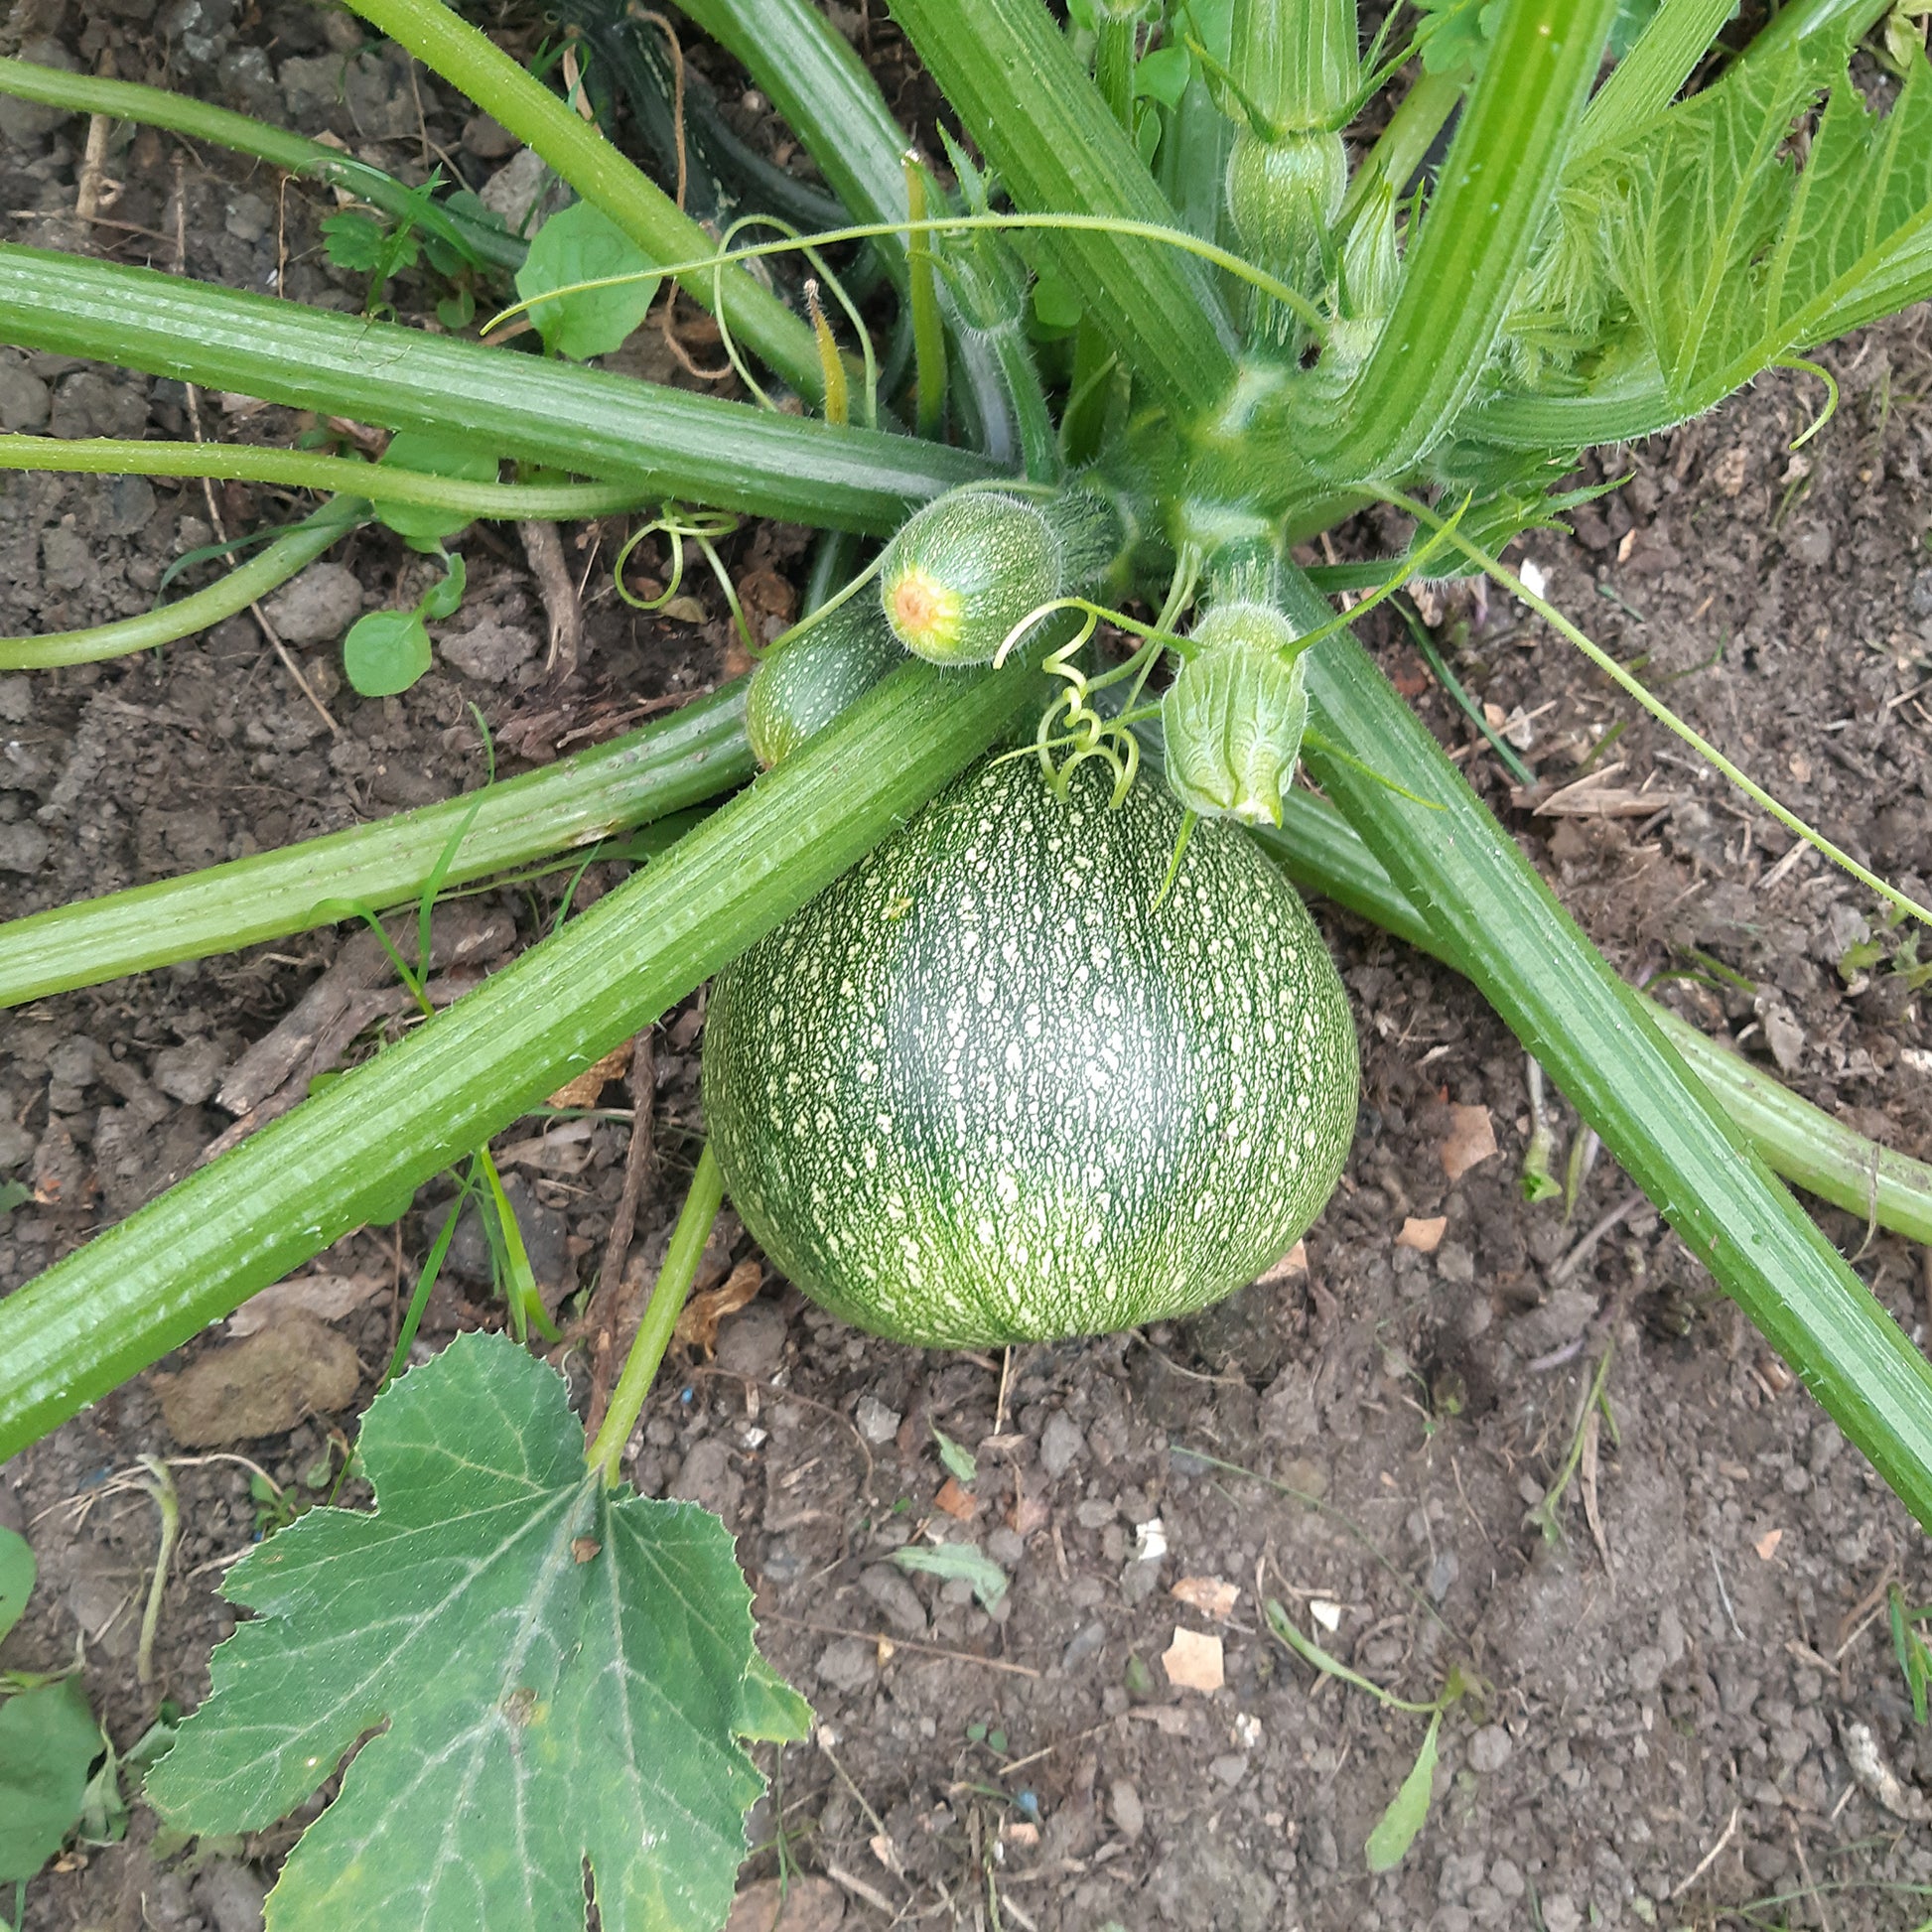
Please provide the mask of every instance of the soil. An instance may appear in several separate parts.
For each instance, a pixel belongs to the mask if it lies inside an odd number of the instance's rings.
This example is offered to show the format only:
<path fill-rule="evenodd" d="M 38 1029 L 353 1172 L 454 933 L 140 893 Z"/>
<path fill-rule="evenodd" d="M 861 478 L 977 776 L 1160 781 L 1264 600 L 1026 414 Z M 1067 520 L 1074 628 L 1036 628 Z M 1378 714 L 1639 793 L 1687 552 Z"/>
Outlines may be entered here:
<path fill-rule="evenodd" d="M 715 1507 L 737 1535 L 771 1658 L 817 1708 L 817 1740 L 786 1751 L 753 1839 L 783 1831 L 804 1873 L 795 1923 L 1234 1928 L 1918 1925 L 1932 1878 L 1932 1731 L 1915 1723 L 1882 1614 L 1887 1583 L 1932 1600 L 1932 1572 L 1915 1526 L 1606 1159 L 1575 1202 L 1526 1202 L 1519 1177 L 1532 1121 L 1524 1055 L 1467 985 L 1330 907 L 1316 906 L 1356 1004 L 1364 1101 L 1348 1174 L 1291 1268 L 1192 1322 L 989 1358 L 913 1351 L 850 1331 L 771 1277 L 702 1355 L 674 1356 L 632 1449 L 639 1486 Z M 356 609 L 413 600 L 408 552 L 365 532 L 276 609 L 311 703 L 247 617 L 154 655 L 0 680 L 0 905 L 10 916 L 244 855 L 481 783 L 477 704 L 503 746 L 550 757 L 732 670 L 716 594 L 687 622 L 636 616 L 609 591 L 616 521 L 562 533 L 587 592 L 582 673 L 546 682 L 541 592 L 507 528 L 465 535 L 472 589 L 429 676 L 402 698 L 361 702 L 340 682 L 335 639 Z M 1828 350 L 1844 402 L 1799 456 L 1817 385 L 1780 374 L 1708 419 L 1592 469 L 1624 486 L 1524 546 L 1561 605 L 1792 805 L 1923 897 L 1932 872 L 1932 559 L 1927 550 L 1932 371 L 1922 312 Z M 1910 1153 L 1932 1156 L 1932 1051 L 1924 1002 L 1858 888 L 1803 854 L 1541 627 L 1460 594 L 1438 613 L 1443 648 L 1548 789 L 1596 772 L 1629 816 L 1538 816 L 1397 629 L 1371 619 L 1368 639 L 1611 958 L 1821 1105 Z M 300 1500 L 313 1501 L 391 1348 L 397 1304 L 440 1223 L 447 1186 L 318 1262 L 353 1308 L 271 1318 L 265 1434 L 208 1448 L 208 1419 L 144 1376 L 0 1471 L 0 1519 L 32 1536 L 42 1583 L 0 1665 L 33 1669 L 84 1655 L 84 1687 L 123 1750 L 169 1698 L 192 1709 L 231 1616 L 219 1575 L 262 1529 L 243 1454 Z M 0 1222 L 0 1291 L 13 1288 L 190 1169 L 227 1123 L 218 1083 L 350 943 L 345 927 L 122 981 L 0 1016 L 0 1172 L 35 1190 Z M 12 33 L 69 63 L 157 77 L 352 144 L 415 180 L 441 155 L 479 184 L 506 163 L 496 131 L 339 15 L 211 0 L 104 0 L 85 17 L 51 4 Z M 276 491 L 15 476 L 0 490 L 0 629 L 45 632 L 139 612 L 183 552 L 286 515 Z M 107 165 L 120 187 L 96 251 L 354 309 L 364 290 L 318 255 L 319 192 L 144 132 Z M 137 1803 L 124 1844 L 72 1850 L 27 1891 L 28 1927 L 250 1928 L 298 1825 L 182 1854 Z M 614 1085 L 589 1139 L 536 1151 L 511 1173 L 537 1275 L 568 1317 L 598 1266 L 622 1181 L 629 1095 Z M 0 351 L 0 422 L 66 434 L 192 434 L 183 387 L 52 356 Z M 1397 1871 L 1369 1877 L 1362 1845 L 1416 1754 L 1423 1723 L 1311 1671 L 1265 1631 L 1257 1589 L 1365 1677 L 1427 1701 L 1458 1666 L 1476 1685 L 1444 1723 L 1431 1823 Z M 0 193 L 19 236 L 68 246 L 85 123 L 0 103 Z M 695 1144 L 701 1001 L 654 1030 L 655 1149 L 630 1268 L 655 1266 Z M 144 1454 L 172 1457 L 184 1524 L 145 1688 L 135 1666 L 156 1510 L 111 1479 Z M 1916 1340 L 1927 1333 L 1932 1277 L 1910 1245 L 1821 1208 L 1825 1229 Z M 1013 1578 L 997 1610 L 888 1561 L 932 1522 L 977 1539 Z M 417 1348 L 499 1317 L 482 1242 L 465 1237 Z M 561 896 L 561 879 L 470 902 L 485 964 L 533 940 Z M 199 397 L 207 434 L 283 443 L 303 426 L 286 412 Z M 971 1525 L 947 1522 L 934 1429 L 980 1451 Z M 1178 1630 L 1220 1639 L 1224 1688 L 1178 1689 L 1163 1662 Z M 803 533 L 760 529 L 734 540 L 732 569 L 797 574 Z M 1589 1450 L 1540 1529 L 1532 1514 L 1584 1434 Z M 1451 1181 L 1444 1161 L 1479 1124 L 1496 1148 Z M 887 28 L 873 28 L 891 98 L 913 84 Z M 652 335 L 629 362 L 690 381 Z M 747 133 L 772 135 L 760 102 L 726 91 Z M 212 1334 L 162 1366 L 176 1375 L 230 1344 Z M 1586 1433 L 1587 1395 L 1607 1352 L 1606 1407 Z M 1554 1095 L 1558 1173 L 1578 1124 Z"/>

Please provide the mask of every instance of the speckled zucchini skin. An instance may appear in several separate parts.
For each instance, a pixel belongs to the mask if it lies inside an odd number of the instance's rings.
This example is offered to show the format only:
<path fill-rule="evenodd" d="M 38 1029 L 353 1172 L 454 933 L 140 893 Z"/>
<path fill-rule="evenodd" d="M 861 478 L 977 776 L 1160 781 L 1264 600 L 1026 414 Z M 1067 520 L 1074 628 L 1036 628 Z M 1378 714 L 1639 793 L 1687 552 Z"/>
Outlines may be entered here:
<path fill-rule="evenodd" d="M 1245 1285 L 1298 1238 L 1330 1195 L 1352 1135 L 1358 1084 L 1356 1041 L 1345 994 L 1315 927 L 1293 890 L 1237 830 L 1217 821 L 1196 827 L 1170 897 L 1155 910 L 1181 814 L 1160 786 L 1139 783 L 1118 811 L 1104 809 L 1108 786 L 1091 764 L 1076 772 L 1069 803 L 1057 802 L 1032 758 L 977 765 L 854 870 L 716 977 L 707 1024 L 702 1080 L 710 1133 L 734 1205 L 773 1261 L 811 1298 L 861 1327 L 914 1343 L 958 1347 L 1114 1331 L 1198 1309 Z"/>
<path fill-rule="evenodd" d="M 755 672 L 747 699 L 746 730 L 755 755 L 762 768 L 772 767 L 835 721 L 844 710 L 905 658 L 875 597 L 862 593 L 811 629 L 771 650 Z"/>

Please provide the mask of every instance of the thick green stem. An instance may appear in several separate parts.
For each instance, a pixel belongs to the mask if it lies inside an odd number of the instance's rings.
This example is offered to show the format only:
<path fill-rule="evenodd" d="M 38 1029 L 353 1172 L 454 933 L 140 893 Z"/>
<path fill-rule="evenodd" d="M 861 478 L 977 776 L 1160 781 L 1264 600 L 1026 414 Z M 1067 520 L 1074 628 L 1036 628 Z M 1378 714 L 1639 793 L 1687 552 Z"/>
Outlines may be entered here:
<path fill-rule="evenodd" d="M 1311 752 L 1309 765 L 1409 899 L 1632 1177 L 1922 1522 L 1932 1523 L 1932 1369 L 1774 1177 L 1666 1040 L 1641 1001 L 1583 937 L 1545 884 L 1358 646 L 1342 632 L 1308 652 L 1310 691 L 1327 741 L 1348 748 L 1363 767 Z M 1329 609 L 1298 573 L 1290 572 L 1284 608 L 1304 629 L 1328 621 Z M 1364 767 L 1400 775 L 1434 810 L 1364 774 Z"/>
<path fill-rule="evenodd" d="M 597 1435 L 586 1452 L 589 1465 L 612 1488 L 620 1482 L 622 1452 L 673 1334 L 723 1199 L 723 1175 L 709 1143 L 705 1144 L 639 1326 Z"/>
<path fill-rule="evenodd" d="M 1071 211 L 1173 225 L 1172 210 L 1039 0 L 898 0 L 895 16 L 1020 207 L 1030 210 Z M 1168 247 L 1127 236 L 1077 232 L 1041 234 L 1039 249 L 1077 290 L 1089 315 L 1152 394 L 1186 415 L 1213 407 L 1234 380 L 1236 336 L 1205 268 Z"/>
<path fill-rule="evenodd" d="M 1778 1175 L 1837 1206 L 1863 1217 L 1875 1212 L 1879 1224 L 1919 1242 L 1932 1243 L 1932 1167 L 1857 1134 L 1735 1053 L 1721 1046 L 1672 1010 L 1646 998 L 1643 1008 L 1720 1105 Z M 1282 829 L 1258 828 L 1252 835 L 1302 887 L 1320 894 L 1459 971 L 1464 967 L 1457 950 L 1418 913 L 1340 813 L 1301 791 L 1285 797 Z"/>
<path fill-rule="evenodd" d="M 146 270 L 0 244 L 0 338 L 17 345 L 73 354 L 366 422 L 452 433 L 502 455 L 633 486 L 641 493 L 871 534 L 890 534 L 910 507 L 949 487 L 998 473 L 977 456 L 856 427 L 837 427 L 449 338 L 204 285 Z"/>
<path fill-rule="evenodd" d="M 370 513 L 367 502 L 338 497 L 315 510 L 303 522 L 212 585 L 141 616 L 86 629 L 0 640 L 0 672 L 47 668 L 101 660 L 159 646 L 193 635 L 244 610 L 296 575 Z M 8 452 L 0 448 L 0 465 Z"/>
<path fill-rule="evenodd" d="M 1339 225 L 1345 226 L 1368 194 L 1382 183 L 1387 182 L 1401 197 L 1461 95 L 1463 82 L 1456 73 L 1424 73 L 1416 78 L 1367 156 L 1355 170 L 1344 202 Z"/>
<path fill-rule="evenodd" d="M 913 340 L 916 422 L 917 435 L 929 441 L 940 437 L 944 420 L 947 371 L 946 343 L 937 290 L 935 262 L 927 235 L 919 233 L 910 238 L 908 253 L 908 301 Z M 927 219 L 926 177 L 918 158 L 908 154 L 903 162 L 905 194 L 909 219 L 917 223 Z"/>
<path fill-rule="evenodd" d="M 577 849 L 709 800 L 748 781 L 757 770 L 743 732 L 747 680 L 742 679 L 641 731 L 482 791 L 332 835 L 0 924 L 0 1009 L 187 959 L 207 957 L 354 915 L 351 906 L 380 910 L 414 901 L 432 881 L 445 891 Z M 446 868 L 438 870 L 457 833 L 463 834 Z"/>
<path fill-rule="evenodd" d="M 438 235 L 477 258 L 512 272 L 523 264 L 528 245 L 499 226 L 433 202 L 426 206 L 411 189 L 380 170 L 316 141 L 170 90 L 65 71 L 12 59 L 0 59 L 0 94 L 84 113 L 148 124 L 260 159 L 343 190 L 395 218 L 409 218 L 417 231 Z"/>
<path fill-rule="evenodd" d="M 1019 670 L 949 672 L 910 662 L 857 702 L 841 721 L 707 820 L 662 858 L 447 1011 L 0 1303 L 0 1460 L 145 1367 L 373 1214 L 393 1215 L 398 1201 L 659 1014 L 816 893 L 917 807 L 1042 695 L 1041 681 Z"/>
<path fill-rule="evenodd" d="M 654 261 L 669 262 L 704 253 L 711 238 L 600 132 L 441 0 L 354 0 L 354 9 L 541 156 L 586 201 L 601 208 Z M 688 288 L 692 298 L 714 308 L 719 290 L 733 332 L 805 397 L 820 399 L 820 372 L 813 333 L 778 298 L 740 270 L 724 270 L 718 279 L 695 278 Z"/>
<path fill-rule="evenodd" d="M 507 484 L 454 479 L 361 460 L 251 445 L 157 442 L 96 438 L 67 440 L 40 436 L 0 435 L 0 470 L 240 480 L 344 494 L 351 498 L 446 509 L 483 518 L 560 520 L 599 517 L 638 506 L 639 491 L 607 484 Z"/>
<path fill-rule="evenodd" d="M 814 158 L 827 183 L 854 216 L 865 220 L 897 221 L 906 218 L 905 185 L 899 162 L 907 143 L 865 66 L 812 0 L 682 0 L 679 9 L 744 65 Z M 888 237 L 886 253 L 897 279 L 904 280 L 904 237 Z"/>
<path fill-rule="evenodd" d="M 1516 290 L 1595 74 L 1616 0 L 1508 0 L 1406 268 L 1396 306 L 1376 345 L 1338 405 L 1331 402 L 1307 427 L 1312 461 L 1336 481 L 1400 475 L 1441 436 L 1474 388 Z"/>
<path fill-rule="evenodd" d="M 1136 15 L 1118 19 L 1103 6 L 1097 10 L 1094 68 L 1094 81 L 1107 110 L 1131 139 L 1133 132 L 1133 74 L 1138 24 Z"/>

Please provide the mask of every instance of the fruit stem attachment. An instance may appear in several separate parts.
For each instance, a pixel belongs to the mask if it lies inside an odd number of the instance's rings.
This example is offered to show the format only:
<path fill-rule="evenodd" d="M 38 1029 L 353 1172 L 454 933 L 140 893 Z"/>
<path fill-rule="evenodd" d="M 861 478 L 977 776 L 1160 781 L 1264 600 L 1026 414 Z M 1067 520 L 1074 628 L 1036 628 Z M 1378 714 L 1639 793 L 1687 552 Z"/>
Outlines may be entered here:
<path fill-rule="evenodd" d="M 709 1143 L 705 1144 L 660 1270 L 603 1423 L 587 1451 L 588 1467 L 602 1474 L 607 1488 L 619 1485 L 623 1450 L 667 1348 L 723 1199 L 723 1176 Z"/>

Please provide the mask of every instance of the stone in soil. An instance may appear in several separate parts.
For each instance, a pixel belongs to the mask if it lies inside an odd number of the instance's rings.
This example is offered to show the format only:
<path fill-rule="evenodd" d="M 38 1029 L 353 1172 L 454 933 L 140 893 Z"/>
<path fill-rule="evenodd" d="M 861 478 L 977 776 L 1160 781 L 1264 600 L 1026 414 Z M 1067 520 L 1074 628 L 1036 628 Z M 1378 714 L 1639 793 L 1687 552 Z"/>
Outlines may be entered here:
<path fill-rule="evenodd" d="M 176 1442 L 189 1449 L 254 1441 L 288 1432 L 311 1414 L 331 1415 L 348 1408 L 356 1393 L 362 1372 L 353 1347 L 343 1335 L 304 1314 L 293 1314 L 250 1337 L 207 1351 L 177 1375 L 155 1374 L 151 1379 L 160 1398 L 163 1415 Z"/>

